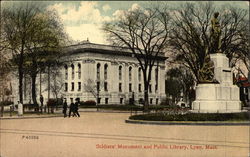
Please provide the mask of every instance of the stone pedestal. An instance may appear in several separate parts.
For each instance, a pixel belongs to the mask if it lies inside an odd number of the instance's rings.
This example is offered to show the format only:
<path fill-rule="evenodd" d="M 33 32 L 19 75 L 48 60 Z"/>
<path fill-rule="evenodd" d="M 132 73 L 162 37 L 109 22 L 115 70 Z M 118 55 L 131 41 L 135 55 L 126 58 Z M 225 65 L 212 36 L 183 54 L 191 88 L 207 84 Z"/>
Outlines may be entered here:
<path fill-rule="evenodd" d="M 22 116 L 23 114 L 23 104 L 22 103 L 18 103 L 18 116 Z"/>
<path fill-rule="evenodd" d="M 199 84 L 196 88 L 196 100 L 193 102 L 192 107 L 192 111 L 194 112 L 207 113 L 224 113 L 241 112 L 241 103 L 239 99 L 239 88 L 235 85 L 233 85 L 233 77 L 232 72 L 230 67 L 229 69 L 229 61 L 225 54 L 217 53 L 216 54 L 212 54 L 210 55 L 211 59 L 214 63 L 214 69 L 215 77 L 218 81 L 220 83 L 209 83 Z"/>

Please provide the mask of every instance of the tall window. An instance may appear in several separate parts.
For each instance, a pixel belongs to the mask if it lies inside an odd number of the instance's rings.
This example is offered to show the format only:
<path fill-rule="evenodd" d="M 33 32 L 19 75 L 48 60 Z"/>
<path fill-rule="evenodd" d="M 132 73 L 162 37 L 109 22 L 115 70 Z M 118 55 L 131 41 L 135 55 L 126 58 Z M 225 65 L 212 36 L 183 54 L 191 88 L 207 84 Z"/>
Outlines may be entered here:
<path fill-rule="evenodd" d="M 119 83 L 119 92 L 122 92 L 122 83 Z"/>
<path fill-rule="evenodd" d="M 142 92 L 141 88 L 141 84 L 139 84 L 138 89 L 139 92 Z"/>
<path fill-rule="evenodd" d="M 102 103 L 101 102 L 101 98 L 98 98 L 97 103 L 98 104 Z"/>
<path fill-rule="evenodd" d="M 132 85 L 133 84 L 129 83 L 129 92 L 132 92 Z"/>
<path fill-rule="evenodd" d="M 141 68 L 139 68 L 138 71 L 138 79 L 140 83 L 141 80 Z"/>
<path fill-rule="evenodd" d="M 159 91 L 158 90 L 158 84 L 155 84 L 155 92 Z"/>
<path fill-rule="evenodd" d="M 65 72 L 65 80 L 69 79 L 68 78 L 68 66 L 66 65 L 64 66 Z"/>
<path fill-rule="evenodd" d="M 122 66 L 119 66 L 119 80 L 122 80 Z"/>
<path fill-rule="evenodd" d="M 107 80 L 107 75 L 108 65 L 106 63 L 104 66 L 104 79 Z"/>
<path fill-rule="evenodd" d="M 78 79 L 81 79 L 81 64 L 78 64 Z"/>
<path fill-rule="evenodd" d="M 97 91 L 100 91 L 100 82 L 97 82 L 97 86 L 95 87 L 97 87 Z"/>
<path fill-rule="evenodd" d="M 155 81 L 157 85 L 158 83 L 158 68 L 156 68 L 155 71 Z"/>
<path fill-rule="evenodd" d="M 156 98 L 156 106 L 158 103 L 158 98 Z"/>
<path fill-rule="evenodd" d="M 153 104 L 153 98 L 150 98 L 150 104 Z"/>
<path fill-rule="evenodd" d="M 68 90 L 68 83 L 65 83 L 65 92 L 69 91 Z"/>
<path fill-rule="evenodd" d="M 153 85 L 149 84 L 149 93 L 152 93 L 152 86 Z"/>
<path fill-rule="evenodd" d="M 106 82 L 104 82 L 104 90 L 107 91 L 108 91 L 108 83 Z"/>
<path fill-rule="evenodd" d="M 101 66 L 98 62 L 97 67 L 97 80 L 100 80 L 100 66 Z"/>
<path fill-rule="evenodd" d="M 123 98 L 120 98 L 120 104 L 123 104 Z"/>
<path fill-rule="evenodd" d="M 132 79 L 132 67 L 129 67 L 129 81 L 133 80 Z"/>
<path fill-rule="evenodd" d="M 72 71 L 72 81 L 74 78 L 74 65 L 72 63 L 71 67 Z"/>
<path fill-rule="evenodd" d="M 71 91 L 74 91 L 74 82 L 72 82 L 71 85 Z"/>
<path fill-rule="evenodd" d="M 155 92 L 159 91 L 158 90 L 158 68 L 156 68 L 155 71 Z"/>
<path fill-rule="evenodd" d="M 78 82 L 78 91 L 81 91 L 81 82 Z"/>
<path fill-rule="evenodd" d="M 105 98 L 105 104 L 108 104 L 108 98 Z"/>

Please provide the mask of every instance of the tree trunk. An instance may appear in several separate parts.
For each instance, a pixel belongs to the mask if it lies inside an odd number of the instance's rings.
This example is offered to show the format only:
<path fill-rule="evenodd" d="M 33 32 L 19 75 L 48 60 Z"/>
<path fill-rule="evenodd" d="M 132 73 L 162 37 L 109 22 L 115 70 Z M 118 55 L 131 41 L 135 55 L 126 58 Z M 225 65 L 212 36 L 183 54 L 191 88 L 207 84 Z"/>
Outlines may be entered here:
<path fill-rule="evenodd" d="M 144 80 L 144 111 L 147 112 L 149 111 L 149 106 L 148 97 L 149 99 L 148 90 L 148 85 L 149 85 L 148 81 Z"/>
<path fill-rule="evenodd" d="M 3 117 L 4 109 L 4 105 L 2 104 L 1 107 L 1 117 Z M 4 95 L 2 95 L 2 102 L 4 101 Z"/>
<path fill-rule="evenodd" d="M 148 112 L 149 110 L 149 106 L 148 97 L 149 99 L 148 91 L 149 83 L 147 75 L 147 68 L 143 70 L 144 85 L 144 112 Z"/>
<path fill-rule="evenodd" d="M 50 98 L 50 66 L 48 66 L 48 101 Z"/>
<path fill-rule="evenodd" d="M 24 53 L 24 43 L 25 43 L 23 39 L 22 40 L 22 44 L 21 48 L 19 61 L 18 65 L 19 85 L 19 99 L 20 103 L 24 104 L 23 103 L 23 69 Z"/>
<path fill-rule="evenodd" d="M 36 73 L 32 73 L 31 75 L 32 85 L 32 100 L 34 104 L 35 108 L 35 111 L 37 111 L 38 107 L 37 109 L 38 105 L 36 98 L 37 97 L 36 92 L 36 75 L 37 77 Z"/>
<path fill-rule="evenodd" d="M 46 101 L 49 101 L 50 97 L 50 64 L 48 67 L 48 100 Z M 49 108 L 51 107 L 47 106 L 48 110 L 48 114 L 49 112 Z"/>
<path fill-rule="evenodd" d="M 40 71 L 39 75 L 40 73 L 39 77 L 39 81 L 40 87 L 39 92 L 40 90 L 40 97 L 42 94 L 42 82 L 41 73 L 41 69 Z"/>
<path fill-rule="evenodd" d="M 99 94 L 99 89 L 97 89 L 96 100 L 96 106 L 98 112 L 99 110 L 98 106 Z"/>
<path fill-rule="evenodd" d="M 0 117 L 3 117 L 4 110 L 4 106 L 2 104 L 1 107 L 1 113 Z"/>
<path fill-rule="evenodd" d="M 23 61 L 20 61 L 19 64 L 18 70 L 19 84 L 19 99 L 20 103 L 24 104 L 23 103 Z M 20 56 L 20 60 L 24 60 L 22 59 L 21 58 L 23 57 L 21 57 Z"/>

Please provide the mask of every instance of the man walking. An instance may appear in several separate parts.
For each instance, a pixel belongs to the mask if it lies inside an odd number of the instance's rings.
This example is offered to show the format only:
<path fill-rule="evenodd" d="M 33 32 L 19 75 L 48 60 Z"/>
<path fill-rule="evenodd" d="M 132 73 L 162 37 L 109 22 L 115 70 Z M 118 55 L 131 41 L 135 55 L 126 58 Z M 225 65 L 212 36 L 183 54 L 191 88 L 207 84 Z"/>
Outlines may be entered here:
<path fill-rule="evenodd" d="M 74 107 L 74 113 L 75 111 L 74 115 L 75 113 L 79 118 L 80 116 L 80 115 L 78 111 L 79 107 L 78 109 L 80 101 L 80 99 L 79 98 L 74 99 L 76 100 Z"/>
<path fill-rule="evenodd" d="M 70 98 L 71 101 L 69 111 L 69 117 L 71 117 L 71 113 L 73 112 L 73 117 L 74 115 L 74 108 L 75 104 L 73 102 L 73 98 Z"/>
<path fill-rule="evenodd" d="M 66 98 L 64 98 L 63 109 L 64 118 L 67 117 L 67 109 L 68 105 L 67 107 L 67 102 Z"/>

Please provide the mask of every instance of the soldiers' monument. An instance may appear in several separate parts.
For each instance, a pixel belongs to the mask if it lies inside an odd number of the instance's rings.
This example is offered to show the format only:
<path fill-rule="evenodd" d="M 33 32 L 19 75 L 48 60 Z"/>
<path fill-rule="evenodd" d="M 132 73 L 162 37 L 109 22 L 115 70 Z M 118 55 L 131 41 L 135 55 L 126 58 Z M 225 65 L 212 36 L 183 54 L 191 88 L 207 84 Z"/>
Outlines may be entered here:
<path fill-rule="evenodd" d="M 210 50 L 207 49 L 207 51 L 203 67 L 201 69 L 199 72 L 199 82 L 196 88 L 196 99 L 192 105 L 192 112 L 209 113 L 222 113 L 241 112 L 241 103 L 239 99 L 239 88 L 235 85 L 233 85 L 233 77 L 231 69 L 229 66 L 229 60 L 225 54 L 221 53 L 221 41 L 220 37 L 221 35 L 221 31 L 220 24 L 218 20 L 219 13 L 217 11 L 211 20 L 211 32 Z"/>

